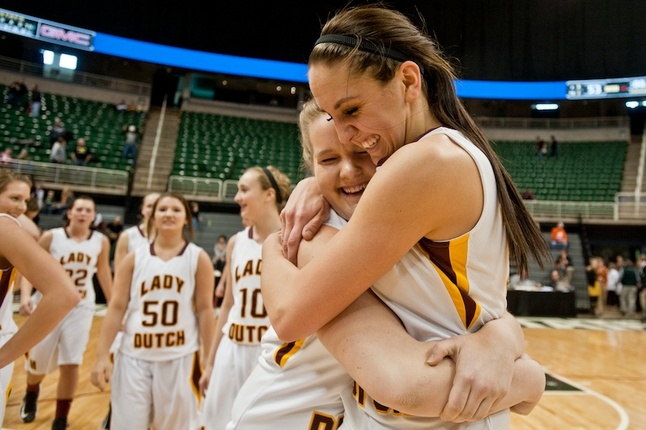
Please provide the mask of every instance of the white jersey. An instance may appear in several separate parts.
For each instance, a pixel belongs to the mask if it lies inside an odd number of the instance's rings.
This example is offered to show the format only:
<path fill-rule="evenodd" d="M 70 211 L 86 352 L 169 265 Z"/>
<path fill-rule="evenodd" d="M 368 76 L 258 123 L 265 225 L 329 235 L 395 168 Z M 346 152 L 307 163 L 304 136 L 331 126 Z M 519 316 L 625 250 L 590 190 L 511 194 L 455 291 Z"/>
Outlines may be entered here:
<path fill-rule="evenodd" d="M 451 240 L 440 242 L 423 239 L 412 249 L 385 275 L 374 284 L 373 290 L 397 315 L 410 335 L 420 341 L 437 340 L 476 331 L 489 321 L 502 316 L 506 308 L 506 286 L 508 275 L 509 256 L 500 207 L 497 199 L 495 177 L 490 163 L 484 154 L 459 132 L 445 128 L 438 128 L 428 134 L 444 134 L 470 154 L 478 167 L 484 191 L 484 205 L 480 219 L 471 231 Z M 502 411 L 478 422 L 453 425 L 435 418 L 422 418 L 409 416 L 377 403 L 356 384 L 353 388 L 343 391 L 345 410 L 344 428 L 357 429 L 390 429 L 394 428 L 411 429 L 503 429 L 509 427 L 509 411 Z"/>
<path fill-rule="evenodd" d="M 97 270 L 98 257 L 102 253 L 105 236 L 101 233 L 90 229 L 86 239 L 78 241 L 68 235 L 66 228 L 51 228 L 52 238 L 49 248 L 49 252 L 55 260 L 59 262 L 70 277 L 80 294 L 81 300 L 48 335 L 29 351 L 29 360 L 25 360 L 25 369 L 28 373 L 44 375 L 53 372 L 59 365 L 81 365 L 86 348 L 95 311 L 95 294 L 93 278 Z M 34 295 L 33 303 L 39 303 L 43 295 L 37 291 Z"/>
<path fill-rule="evenodd" d="M 195 281 L 199 255 L 202 249 L 193 243 L 188 243 L 177 256 L 165 261 L 156 256 L 152 245 L 136 248 L 135 253 L 135 260 L 124 332 L 119 352 L 134 358 L 151 361 L 166 361 L 182 357 L 199 350 L 199 328 L 194 305 Z"/>
<path fill-rule="evenodd" d="M 148 239 L 145 235 L 139 224 L 126 229 L 124 232 L 127 236 L 128 240 L 128 247 L 127 252 L 131 252 L 141 246 L 146 245 L 150 243 Z"/>
<path fill-rule="evenodd" d="M 235 343 L 249 345 L 259 345 L 263 334 L 267 331 L 270 325 L 269 317 L 265 309 L 261 293 L 260 280 L 262 265 L 262 245 L 253 239 L 253 231 L 250 226 L 236 234 L 235 244 L 231 256 L 231 282 L 234 301 L 223 329 L 224 336 L 228 337 Z"/>
<path fill-rule="evenodd" d="M 13 317 L 13 296 L 15 279 L 18 273 L 16 269 L 11 265 L 0 269 L 0 335 L 13 335 L 18 329 Z M 7 214 L 0 213 L 0 216 L 10 218 L 20 225 L 19 221 Z"/>
<path fill-rule="evenodd" d="M 51 229 L 52 237 L 49 252 L 55 260 L 59 261 L 72 280 L 80 294 L 81 300 L 75 309 L 80 309 L 95 312 L 96 297 L 93 280 L 97 267 L 98 258 L 102 251 L 105 236 L 97 231 L 91 229 L 86 240 L 78 241 L 70 237 L 64 227 Z M 34 296 L 34 303 L 38 303 L 43 296 L 37 291 Z"/>
<path fill-rule="evenodd" d="M 261 342 L 262 351 L 257 365 L 238 393 L 233 406 L 231 422 L 227 426 L 228 430 L 239 429 L 262 428 L 270 423 L 272 428 L 291 429 L 336 429 L 343 418 L 343 406 L 340 395 L 343 388 L 351 386 L 352 380 L 345 370 L 319 341 L 315 334 L 294 342 L 284 342 L 279 339 L 274 329 L 270 327 Z M 332 210 L 327 224 L 340 230 L 342 219 Z"/>
<path fill-rule="evenodd" d="M 231 290 L 233 297 L 233 303 L 223 328 L 223 336 L 218 347 L 203 410 L 205 430 L 223 430 L 229 421 L 235 397 L 256 365 L 260 351 L 261 339 L 270 327 L 269 319 L 263 303 L 260 286 L 260 278 L 262 266 L 262 245 L 253 239 L 253 227 L 248 227 L 236 234 L 234 247 L 231 253 Z"/>

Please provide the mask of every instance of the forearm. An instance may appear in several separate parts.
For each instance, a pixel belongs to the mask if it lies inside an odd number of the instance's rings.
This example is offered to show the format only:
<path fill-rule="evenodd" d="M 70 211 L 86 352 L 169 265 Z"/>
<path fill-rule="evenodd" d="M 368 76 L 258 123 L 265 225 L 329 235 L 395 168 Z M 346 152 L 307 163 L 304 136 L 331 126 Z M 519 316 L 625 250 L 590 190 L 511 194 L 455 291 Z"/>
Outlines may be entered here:
<path fill-rule="evenodd" d="M 227 292 L 224 299 L 220 309 L 220 312 L 215 324 L 211 346 L 207 357 L 205 361 L 205 366 L 213 366 L 218 347 L 220 343 L 223 336 L 223 328 L 228 318 L 229 313 L 232 306 L 232 301 L 229 300 L 227 296 L 228 292 Z"/>
<path fill-rule="evenodd" d="M 321 342 L 348 372 L 353 379 L 377 402 L 407 413 L 426 416 L 438 416 L 447 401 L 448 393 L 444 388 L 451 385 L 453 374 L 453 362 L 448 359 L 433 367 L 426 364 L 429 346 L 414 339 L 406 332 L 398 318 L 372 292 L 366 292 L 337 317 L 317 332 Z"/>
<path fill-rule="evenodd" d="M 44 295 L 38 306 L 15 334 L 0 350 L 0 369 L 19 357 L 38 343 L 49 333 L 53 330 L 56 326 L 80 300 L 78 292 L 72 289 L 60 288 L 60 291 L 53 292 Z"/>
<path fill-rule="evenodd" d="M 125 314 L 125 309 L 113 307 L 109 306 L 100 331 L 99 339 L 97 344 L 96 359 L 103 359 L 109 356 L 111 347 L 117 334 L 122 328 L 123 318 Z"/>
<path fill-rule="evenodd" d="M 448 401 L 455 375 L 455 363 L 450 359 L 444 359 L 434 366 L 426 364 L 430 352 L 434 350 L 434 342 L 418 342 L 407 333 L 396 316 L 371 293 L 365 293 L 340 315 L 316 333 L 320 340 L 360 386 L 376 401 L 402 412 L 418 416 L 439 417 Z M 544 375 L 538 364 L 532 360 L 524 358 L 513 363 L 513 380 L 511 390 L 497 402 L 490 413 L 496 412 L 524 402 L 535 405 L 544 389 Z M 515 329 L 506 326 L 493 329 L 505 331 Z"/>
<path fill-rule="evenodd" d="M 203 354 L 202 357 L 202 361 L 205 366 L 208 361 L 214 340 L 215 327 L 212 308 L 210 309 L 205 309 L 198 311 L 198 325 L 202 347 Z"/>
<path fill-rule="evenodd" d="M 112 278 L 110 273 L 98 272 L 97 275 L 97 279 L 108 304 L 112 296 Z"/>

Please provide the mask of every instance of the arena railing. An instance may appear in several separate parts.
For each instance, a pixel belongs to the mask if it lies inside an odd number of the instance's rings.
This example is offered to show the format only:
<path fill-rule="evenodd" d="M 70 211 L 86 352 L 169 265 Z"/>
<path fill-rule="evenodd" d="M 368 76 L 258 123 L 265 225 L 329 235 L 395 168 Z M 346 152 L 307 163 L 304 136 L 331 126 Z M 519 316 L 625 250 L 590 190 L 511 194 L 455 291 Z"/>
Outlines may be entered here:
<path fill-rule="evenodd" d="M 46 189 L 59 189 L 68 186 L 76 190 L 91 193 L 117 195 L 126 195 L 128 191 L 129 172 L 122 170 L 116 170 L 43 162 L 17 160 L 1 164 L 0 167 L 5 167 L 29 176 L 36 182 Z"/>

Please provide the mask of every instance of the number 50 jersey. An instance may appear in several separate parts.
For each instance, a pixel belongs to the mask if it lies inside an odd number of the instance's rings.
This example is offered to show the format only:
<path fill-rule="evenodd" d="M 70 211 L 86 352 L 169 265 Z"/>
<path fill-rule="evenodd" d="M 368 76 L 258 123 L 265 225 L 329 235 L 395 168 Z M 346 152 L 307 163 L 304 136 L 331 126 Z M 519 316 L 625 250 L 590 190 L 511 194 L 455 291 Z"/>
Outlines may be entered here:
<path fill-rule="evenodd" d="M 124 334 L 119 351 L 127 356 L 150 361 L 163 361 L 176 359 L 197 351 L 199 347 L 199 332 L 194 303 L 195 281 L 198 259 L 201 248 L 189 242 L 178 255 L 166 261 L 155 255 L 153 244 L 135 249 L 135 258 Z"/>

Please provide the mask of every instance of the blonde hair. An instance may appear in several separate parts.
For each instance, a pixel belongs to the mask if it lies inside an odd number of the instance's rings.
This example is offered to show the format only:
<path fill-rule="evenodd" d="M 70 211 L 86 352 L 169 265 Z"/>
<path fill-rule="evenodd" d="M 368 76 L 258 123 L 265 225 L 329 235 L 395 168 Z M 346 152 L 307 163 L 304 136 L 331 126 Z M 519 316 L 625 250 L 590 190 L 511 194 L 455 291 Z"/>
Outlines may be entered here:
<path fill-rule="evenodd" d="M 249 167 L 244 173 L 251 171 L 257 172 L 258 179 L 262 189 L 265 190 L 274 189 L 276 193 L 276 205 L 279 212 L 284 206 L 291 193 L 291 181 L 288 176 L 275 167 L 270 165 L 264 168 L 259 166 Z M 267 174 L 264 169 L 267 169 L 271 174 L 277 185 L 277 189 L 273 186 L 269 176 Z"/>
<path fill-rule="evenodd" d="M 298 124 L 300 132 L 300 138 L 302 150 L 302 159 L 303 169 L 312 175 L 314 162 L 313 145 L 309 133 L 309 128 L 314 121 L 323 114 L 313 98 L 304 103 L 302 110 L 299 115 L 299 120 Z"/>

